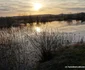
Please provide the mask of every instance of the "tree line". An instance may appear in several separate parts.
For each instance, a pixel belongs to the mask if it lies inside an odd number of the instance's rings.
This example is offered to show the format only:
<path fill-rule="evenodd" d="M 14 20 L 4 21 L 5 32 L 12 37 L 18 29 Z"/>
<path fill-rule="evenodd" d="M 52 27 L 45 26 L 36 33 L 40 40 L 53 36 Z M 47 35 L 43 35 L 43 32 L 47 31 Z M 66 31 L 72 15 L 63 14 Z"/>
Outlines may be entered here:
<path fill-rule="evenodd" d="M 19 16 L 5 17 L 0 17 L 0 27 L 7 27 L 16 26 L 20 26 L 21 23 L 25 24 L 24 25 L 28 24 L 28 23 L 32 25 L 35 21 L 37 24 L 41 23 L 45 24 L 46 22 L 59 21 L 68 21 L 77 20 L 75 21 L 81 20 L 81 22 L 84 22 L 85 20 L 85 13 L 83 12 L 81 13 L 67 14 L 51 15 L 53 14 L 41 15 L 35 15 L 23 16 Z"/>

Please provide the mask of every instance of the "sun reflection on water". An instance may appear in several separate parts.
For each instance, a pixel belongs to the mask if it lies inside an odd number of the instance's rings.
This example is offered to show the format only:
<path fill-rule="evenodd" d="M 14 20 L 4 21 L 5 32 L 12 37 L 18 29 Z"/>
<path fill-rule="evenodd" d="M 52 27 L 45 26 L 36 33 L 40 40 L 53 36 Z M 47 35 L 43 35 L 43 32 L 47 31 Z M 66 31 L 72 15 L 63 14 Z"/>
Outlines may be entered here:
<path fill-rule="evenodd" d="M 41 32 L 41 28 L 39 27 L 35 27 L 35 29 L 37 32 Z"/>

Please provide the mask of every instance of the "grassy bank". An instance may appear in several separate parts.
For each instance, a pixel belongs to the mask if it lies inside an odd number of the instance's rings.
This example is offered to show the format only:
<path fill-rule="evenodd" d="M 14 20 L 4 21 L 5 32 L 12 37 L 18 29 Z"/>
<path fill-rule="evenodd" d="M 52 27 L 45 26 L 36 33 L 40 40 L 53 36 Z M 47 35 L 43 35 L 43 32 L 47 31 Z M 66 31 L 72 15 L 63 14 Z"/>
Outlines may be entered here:
<path fill-rule="evenodd" d="M 75 44 L 73 45 L 60 48 L 57 50 L 55 56 L 56 54 L 56 57 L 49 61 L 42 63 L 39 65 L 39 69 L 37 70 L 67 70 L 69 69 L 64 67 L 67 66 L 85 66 L 85 59 L 84 61 L 85 57 L 85 43 L 81 44 L 77 43 L 79 44 Z M 81 69 L 74 68 L 72 69 L 70 70 L 79 70 Z M 84 69 L 83 68 L 83 70 L 84 70 Z"/>

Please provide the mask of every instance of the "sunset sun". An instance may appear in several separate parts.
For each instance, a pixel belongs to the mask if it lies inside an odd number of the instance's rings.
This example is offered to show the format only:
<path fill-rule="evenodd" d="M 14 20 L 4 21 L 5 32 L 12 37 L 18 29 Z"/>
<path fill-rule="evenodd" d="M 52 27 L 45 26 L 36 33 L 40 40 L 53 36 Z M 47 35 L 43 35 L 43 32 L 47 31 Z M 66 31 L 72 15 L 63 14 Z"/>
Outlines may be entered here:
<path fill-rule="evenodd" d="M 37 11 L 41 9 L 42 8 L 42 4 L 38 3 L 35 3 L 33 6 L 35 11 Z"/>

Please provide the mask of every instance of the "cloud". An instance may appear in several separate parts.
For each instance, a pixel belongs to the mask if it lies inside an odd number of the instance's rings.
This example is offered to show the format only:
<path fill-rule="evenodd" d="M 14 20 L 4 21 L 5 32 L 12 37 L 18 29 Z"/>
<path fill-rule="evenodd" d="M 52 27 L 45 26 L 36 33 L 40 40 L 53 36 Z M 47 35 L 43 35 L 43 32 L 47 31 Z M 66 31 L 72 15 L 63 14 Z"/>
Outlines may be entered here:
<path fill-rule="evenodd" d="M 32 7 L 29 2 L 27 2 L 20 0 L 22 1 L 14 0 L 5 1 L 3 0 L 4 1 L 0 0 L 0 12 L 18 12 L 16 11 L 21 12 L 30 11 L 31 6 Z"/>
<path fill-rule="evenodd" d="M 50 13 L 51 10 L 52 12 L 55 11 L 53 12 L 59 11 L 63 12 L 61 11 L 64 10 L 74 11 L 72 12 L 77 11 L 75 12 L 80 11 L 85 11 L 85 0 L 0 0 L 0 13 L 6 14 L 5 13 L 11 14 L 19 12 L 19 13 L 26 12 L 34 12 L 32 9 L 32 4 L 38 2 L 43 4 L 43 8 L 39 11 L 41 12 L 42 11 L 46 12 L 44 11 L 48 11 Z"/>
<path fill-rule="evenodd" d="M 78 11 L 85 11 L 85 8 L 79 8 L 75 7 L 77 8 L 66 8 L 67 10 Z"/>

